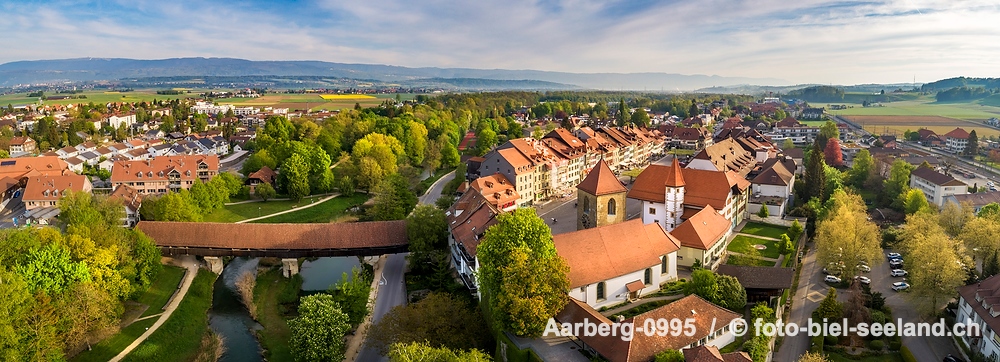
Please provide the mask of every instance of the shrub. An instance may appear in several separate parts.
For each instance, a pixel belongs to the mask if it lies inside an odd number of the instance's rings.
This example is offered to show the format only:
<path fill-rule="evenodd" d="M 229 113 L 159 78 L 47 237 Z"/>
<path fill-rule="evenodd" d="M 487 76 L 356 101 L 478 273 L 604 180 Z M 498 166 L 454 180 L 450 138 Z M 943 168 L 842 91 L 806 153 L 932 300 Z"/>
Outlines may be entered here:
<path fill-rule="evenodd" d="M 823 351 L 824 343 L 824 336 L 814 336 L 810 337 L 811 345 L 809 349 L 809 352 L 817 353 L 821 353 Z"/>
<path fill-rule="evenodd" d="M 884 347 L 884 342 L 881 340 L 874 340 L 869 343 L 869 347 L 873 350 L 879 351 L 883 349 Z"/>
<path fill-rule="evenodd" d="M 836 345 L 838 342 L 838 338 L 835 336 L 825 336 L 824 340 L 824 344 L 827 345 Z"/>

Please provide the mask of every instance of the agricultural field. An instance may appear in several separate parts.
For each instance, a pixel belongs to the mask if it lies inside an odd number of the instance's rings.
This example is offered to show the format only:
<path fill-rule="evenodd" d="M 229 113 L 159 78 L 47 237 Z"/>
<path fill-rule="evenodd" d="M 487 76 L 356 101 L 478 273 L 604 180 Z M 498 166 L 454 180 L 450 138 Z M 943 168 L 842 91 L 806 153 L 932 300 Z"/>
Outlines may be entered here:
<path fill-rule="evenodd" d="M 192 93 L 176 95 L 162 95 L 156 94 L 156 90 L 138 90 L 127 92 L 95 91 L 86 91 L 75 94 L 69 94 L 45 93 L 46 96 L 87 96 L 83 99 L 75 98 L 76 99 L 48 100 L 42 101 L 43 104 L 55 104 L 57 105 L 95 103 L 124 102 L 139 102 L 157 100 L 195 98 L 204 90 L 191 90 Z M 0 105 L 6 106 L 8 104 L 15 106 L 37 103 L 38 98 L 28 98 L 26 93 L 14 93 L 0 96 Z"/>
<path fill-rule="evenodd" d="M 915 131 L 921 128 L 927 128 L 938 134 L 944 134 L 953 130 L 957 127 L 961 127 L 967 131 L 976 130 L 978 137 L 993 136 L 1000 136 L 1000 130 L 988 127 L 979 122 L 936 116 L 909 116 L 887 115 L 855 115 L 844 117 L 875 134 L 894 133 L 901 136 L 906 130 Z"/>
<path fill-rule="evenodd" d="M 309 109 L 313 111 L 330 110 L 337 110 L 351 108 L 358 104 L 362 107 L 371 107 L 378 106 L 387 99 L 395 99 L 396 94 L 361 95 L 341 94 L 270 94 L 255 98 L 230 98 L 216 100 L 220 104 L 232 104 L 236 106 L 248 106 L 286 108 L 293 110 L 302 110 Z M 400 99 L 409 100 L 415 97 L 411 94 L 401 94 Z"/>

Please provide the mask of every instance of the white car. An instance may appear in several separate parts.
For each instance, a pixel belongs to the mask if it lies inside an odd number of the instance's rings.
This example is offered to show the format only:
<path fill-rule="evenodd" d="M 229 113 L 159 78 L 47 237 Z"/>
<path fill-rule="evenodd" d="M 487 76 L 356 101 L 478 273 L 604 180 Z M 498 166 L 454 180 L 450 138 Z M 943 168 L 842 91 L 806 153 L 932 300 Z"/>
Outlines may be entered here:
<path fill-rule="evenodd" d="M 858 270 L 864 273 L 867 273 L 871 271 L 871 269 L 869 266 L 861 264 L 857 265 L 857 267 Z"/>
<path fill-rule="evenodd" d="M 830 283 L 840 283 L 842 282 L 841 278 L 831 275 L 827 275 L 824 279 L 825 282 Z"/>
<path fill-rule="evenodd" d="M 888 252 L 887 257 L 888 259 L 901 258 L 901 254 L 893 252 L 889 253 Z"/>
<path fill-rule="evenodd" d="M 869 285 L 871 282 L 870 278 L 863 276 L 855 276 L 855 279 L 859 281 L 863 284 Z"/>
<path fill-rule="evenodd" d="M 904 282 L 896 282 L 892 284 L 892 289 L 895 291 L 900 291 L 908 289 L 910 286 L 908 283 Z"/>
<path fill-rule="evenodd" d="M 890 275 L 894 277 L 900 277 L 907 276 L 908 274 L 908 272 L 902 269 L 895 269 L 891 271 Z"/>

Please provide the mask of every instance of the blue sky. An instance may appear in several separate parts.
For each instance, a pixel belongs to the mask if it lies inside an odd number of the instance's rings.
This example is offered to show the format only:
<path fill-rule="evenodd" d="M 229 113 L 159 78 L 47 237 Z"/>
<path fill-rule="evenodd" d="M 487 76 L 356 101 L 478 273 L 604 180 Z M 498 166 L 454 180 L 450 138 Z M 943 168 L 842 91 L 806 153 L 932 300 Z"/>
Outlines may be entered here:
<path fill-rule="evenodd" d="M 825 83 L 842 84 L 928 81 L 955 76 L 1000 77 L 1000 3 L 996 1 L 887 0 L 883 1 L 759 0 L 656 1 L 652 0 L 593 1 L 589 0 L 424 1 L 386 0 L 336 1 L 331 0 L 241 1 L 131 0 L 111 1 L 0 1 L 0 63 L 21 60 L 102 57 L 149 59 L 196 56 L 242 58 L 256 60 L 314 60 L 424 67 L 527 69 L 575 72 L 656 72 L 778 78 L 797 83 Z"/>

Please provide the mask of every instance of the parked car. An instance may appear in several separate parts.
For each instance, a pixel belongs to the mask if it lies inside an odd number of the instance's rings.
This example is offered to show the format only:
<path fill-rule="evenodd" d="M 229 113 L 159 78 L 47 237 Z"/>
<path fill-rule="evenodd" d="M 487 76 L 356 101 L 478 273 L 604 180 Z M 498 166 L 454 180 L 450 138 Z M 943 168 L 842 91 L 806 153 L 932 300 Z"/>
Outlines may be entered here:
<path fill-rule="evenodd" d="M 908 283 L 904 282 L 896 282 L 892 284 L 892 289 L 895 291 L 900 291 L 908 289 L 910 286 Z"/>
<path fill-rule="evenodd" d="M 859 281 L 863 284 L 869 285 L 871 282 L 870 278 L 863 276 L 855 276 L 855 279 Z"/>
<path fill-rule="evenodd" d="M 834 266 L 830 266 L 832 267 L 825 268 L 821 271 L 825 274 L 836 276 L 842 274 L 842 269 Z"/>
<path fill-rule="evenodd" d="M 900 261 L 891 261 L 889 264 L 890 269 L 894 270 L 903 268 L 903 263 Z"/>
<path fill-rule="evenodd" d="M 888 259 L 897 258 L 901 258 L 901 254 L 893 252 L 889 253 L 888 252 L 887 257 Z"/>
<path fill-rule="evenodd" d="M 890 275 L 894 277 L 903 277 L 908 275 L 908 272 L 902 269 L 895 269 L 891 271 Z"/>
<path fill-rule="evenodd" d="M 858 270 L 864 273 L 867 273 L 871 271 L 871 269 L 869 266 L 861 264 L 857 265 L 857 267 Z"/>
<path fill-rule="evenodd" d="M 964 362 L 963 360 L 950 354 L 948 354 L 943 360 L 943 362 Z"/>
<path fill-rule="evenodd" d="M 841 283 L 842 281 L 842 279 L 836 276 L 832 275 L 827 275 L 824 280 L 825 282 L 830 283 Z"/>

